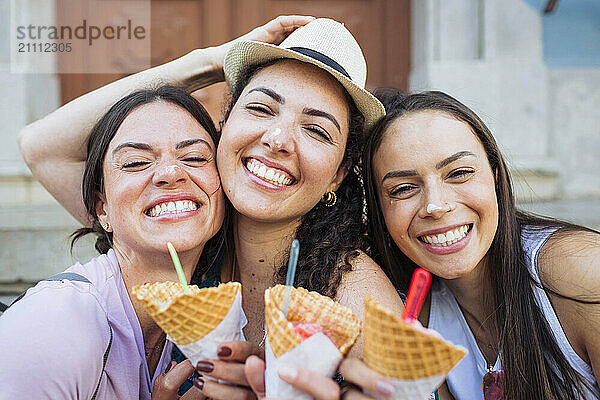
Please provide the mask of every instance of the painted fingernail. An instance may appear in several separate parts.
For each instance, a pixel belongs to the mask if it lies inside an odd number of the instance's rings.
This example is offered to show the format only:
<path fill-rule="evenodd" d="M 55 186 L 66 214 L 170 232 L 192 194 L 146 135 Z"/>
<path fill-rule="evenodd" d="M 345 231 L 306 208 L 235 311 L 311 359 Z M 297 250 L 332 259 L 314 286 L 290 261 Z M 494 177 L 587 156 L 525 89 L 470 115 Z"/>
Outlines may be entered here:
<path fill-rule="evenodd" d="M 210 362 L 206 361 L 201 361 L 197 363 L 196 369 L 201 372 L 208 373 L 212 372 L 214 369 L 214 364 Z"/>
<path fill-rule="evenodd" d="M 193 385 L 200 390 L 202 390 L 204 385 L 204 380 L 201 378 L 197 378 L 199 379 L 194 380 Z"/>
<path fill-rule="evenodd" d="M 164 372 L 165 373 L 169 372 L 173 366 L 175 362 L 176 361 L 171 361 L 168 365 Z"/>
<path fill-rule="evenodd" d="M 392 394 L 396 391 L 395 390 L 394 386 L 390 383 L 384 380 L 378 380 L 376 384 L 376 388 L 379 393 L 387 396 Z"/>
<path fill-rule="evenodd" d="M 292 380 L 296 378 L 298 372 L 297 368 L 291 365 L 287 364 L 281 364 L 277 367 L 277 371 L 280 377 L 288 380 Z"/>
<path fill-rule="evenodd" d="M 223 346 L 219 348 L 217 354 L 220 357 L 227 357 L 231 355 L 232 353 L 232 349 L 226 346 Z"/>

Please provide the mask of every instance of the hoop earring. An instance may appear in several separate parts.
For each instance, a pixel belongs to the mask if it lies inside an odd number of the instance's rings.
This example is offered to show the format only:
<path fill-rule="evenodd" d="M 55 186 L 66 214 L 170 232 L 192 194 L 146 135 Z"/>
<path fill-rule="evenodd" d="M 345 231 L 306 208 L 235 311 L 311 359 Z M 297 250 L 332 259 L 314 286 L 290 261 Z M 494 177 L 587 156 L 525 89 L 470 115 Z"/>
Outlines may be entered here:
<path fill-rule="evenodd" d="M 335 205 L 337 201 L 337 197 L 335 192 L 333 191 L 329 191 L 322 196 L 321 201 L 327 207 L 331 207 Z"/>

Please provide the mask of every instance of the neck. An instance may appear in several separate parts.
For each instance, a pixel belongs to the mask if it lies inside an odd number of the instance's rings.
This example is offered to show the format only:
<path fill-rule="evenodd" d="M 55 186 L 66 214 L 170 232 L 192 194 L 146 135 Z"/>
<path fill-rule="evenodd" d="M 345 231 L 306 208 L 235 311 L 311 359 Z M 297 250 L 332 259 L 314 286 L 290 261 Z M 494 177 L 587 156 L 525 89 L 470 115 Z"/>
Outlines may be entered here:
<path fill-rule="evenodd" d="M 234 217 L 233 231 L 235 247 L 235 262 L 233 266 L 235 272 L 233 277 L 242 283 L 242 295 L 244 307 L 249 324 L 244 328 L 246 339 L 259 344 L 264 336 L 264 291 L 273 285 L 275 272 L 277 268 L 285 262 L 288 256 L 290 247 L 300 222 L 299 220 L 285 223 L 265 223 L 249 219 L 237 213 Z"/>
<path fill-rule="evenodd" d="M 484 258 L 475 269 L 468 274 L 455 279 L 448 280 L 444 280 L 444 282 L 453 295 L 465 315 L 469 315 L 472 319 L 481 326 L 489 324 L 489 319 L 493 312 L 492 286 L 489 281 L 487 271 L 488 265 Z"/>
<path fill-rule="evenodd" d="M 116 241 L 113 247 L 116 254 L 122 274 L 125 285 L 140 323 L 145 342 L 150 342 L 155 338 L 161 335 L 162 331 L 145 310 L 142 304 L 130 294 L 133 287 L 140 284 L 167 281 L 179 282 L 179 279 L 169 253 L 167 252 L 150 251 L 142 253 L 133 251 L 125 246 L 122 246 Z M 189 282 L 202 251 L 202 246 L 189 251 L 183 251 L 178 253 L 187 282 Z"/>
<path fill-rule="evenodd" d="M 256 221 L 236 213 L 234 220 L 234 229 L 235 250 L 240 276 L 242 277 L 255 275 L 257 279 L 267 278 L 270 283 L 276 268 L 280 266 L 287 259 L 290 247 L 300 222 L 300 220 L 276 223 Z"/>

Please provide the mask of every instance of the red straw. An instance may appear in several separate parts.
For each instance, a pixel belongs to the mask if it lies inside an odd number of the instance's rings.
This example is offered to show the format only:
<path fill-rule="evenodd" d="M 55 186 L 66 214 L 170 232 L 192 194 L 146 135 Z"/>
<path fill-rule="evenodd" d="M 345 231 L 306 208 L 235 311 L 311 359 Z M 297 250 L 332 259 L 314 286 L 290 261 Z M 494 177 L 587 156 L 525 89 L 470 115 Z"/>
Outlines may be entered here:
<path fill-rule="evenodd" d="M 413 322 L 418 316 L 428 293 L 432 280 L 431 274 L 423 268 L 417 268 L 414 272 L 411 281 L 402 318 L 406 322 Z"/>

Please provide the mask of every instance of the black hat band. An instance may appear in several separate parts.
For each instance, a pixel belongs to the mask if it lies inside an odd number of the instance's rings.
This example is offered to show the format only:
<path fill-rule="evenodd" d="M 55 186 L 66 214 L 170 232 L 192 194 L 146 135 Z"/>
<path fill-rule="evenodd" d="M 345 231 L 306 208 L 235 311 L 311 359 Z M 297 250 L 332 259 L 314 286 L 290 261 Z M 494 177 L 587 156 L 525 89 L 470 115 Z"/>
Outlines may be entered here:
<path fill-rule="evenodd" d="M 326 65 L 340 73 L 352 81 L 352 79 L 343 67 L 334 60 L 326 55 L 319 52 L 315 50 L 303 47 L 290 47 L 288 49 L 299 53 L 306 56 L 314 59 Z"/>

